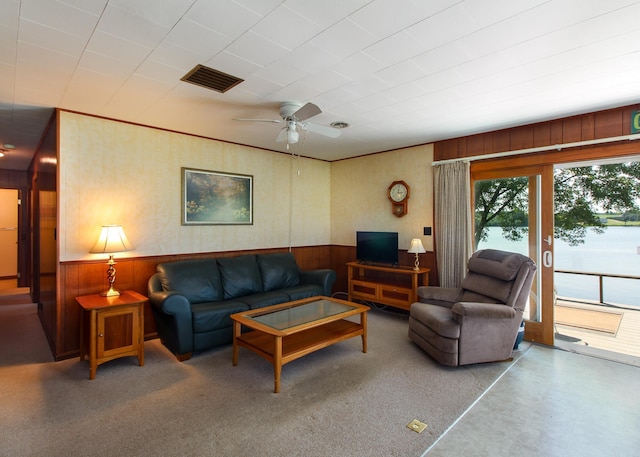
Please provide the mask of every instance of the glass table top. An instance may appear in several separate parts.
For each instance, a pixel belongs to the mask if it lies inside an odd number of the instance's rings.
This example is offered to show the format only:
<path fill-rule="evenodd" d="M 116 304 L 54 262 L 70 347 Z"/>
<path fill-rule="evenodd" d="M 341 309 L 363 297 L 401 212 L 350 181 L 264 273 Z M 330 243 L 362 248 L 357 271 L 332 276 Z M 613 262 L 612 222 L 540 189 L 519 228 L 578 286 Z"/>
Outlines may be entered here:
<path fill-rule="evenodd" d="M 345 312 L 353 310 L 355 307 L 325 299 L 315 301 L 274 311 L 268 311 L 262 314 L 256 314 L 245 317 L 278 330 L 283 330 L 303 324 L 308 323 Z"/>

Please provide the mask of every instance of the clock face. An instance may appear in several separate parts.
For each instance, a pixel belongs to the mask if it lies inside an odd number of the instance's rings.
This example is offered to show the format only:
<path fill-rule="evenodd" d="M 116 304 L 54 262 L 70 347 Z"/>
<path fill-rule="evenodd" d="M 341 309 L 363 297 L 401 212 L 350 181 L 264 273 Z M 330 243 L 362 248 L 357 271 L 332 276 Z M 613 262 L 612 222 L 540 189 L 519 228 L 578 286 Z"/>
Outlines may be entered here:
<path fill-rule="evenodd" d="M 396 202 L 400 202 L 404 200 L 406 197 L 408 193 L 407 187 L 400 183 L 397 183 L 390 189 L 389 194 L 391 199 Z"/>

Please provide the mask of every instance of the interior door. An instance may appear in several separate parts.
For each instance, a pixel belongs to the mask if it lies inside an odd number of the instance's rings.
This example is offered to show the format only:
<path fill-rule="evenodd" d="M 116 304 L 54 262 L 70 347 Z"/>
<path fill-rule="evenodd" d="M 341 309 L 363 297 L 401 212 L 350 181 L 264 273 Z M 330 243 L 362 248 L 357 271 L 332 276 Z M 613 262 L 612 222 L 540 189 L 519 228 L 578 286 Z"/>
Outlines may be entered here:
<path fill-rule="evenodd" d="M 474 215 L 475 249 L 491 248 L 509 250 L 527 255 L 535 261 L 538 268 L 530 296 L 530 301 L 525 311 L 525 339 L 549 345 L 554 345 L 553 289 L 553 166 L 541 166 L 488 169 L 492 167 L 475 170 L 472 163 L 471 171 Z"/>
<path fill-rule="evenodd" d="M 17 278 L 18 272 L 18 191 L 15 189 L 0 189 L 0 250 L 3 254 L 3 260 L 0 264 L 0 278 Z"/>

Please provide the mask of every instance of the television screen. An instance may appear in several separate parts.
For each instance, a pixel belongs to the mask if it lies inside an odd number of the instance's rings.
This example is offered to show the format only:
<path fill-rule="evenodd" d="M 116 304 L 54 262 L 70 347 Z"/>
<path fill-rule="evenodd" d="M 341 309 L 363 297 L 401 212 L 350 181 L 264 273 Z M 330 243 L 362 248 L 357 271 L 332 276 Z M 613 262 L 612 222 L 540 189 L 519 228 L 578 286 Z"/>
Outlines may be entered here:
<path fill-rule="evenodd" d="M 398 261 L 398 232 L 378 232 L 356 231 L 356 257 L 359 262 L 368 263 L 376 263 L 393 265 L 397 265 Z"/>

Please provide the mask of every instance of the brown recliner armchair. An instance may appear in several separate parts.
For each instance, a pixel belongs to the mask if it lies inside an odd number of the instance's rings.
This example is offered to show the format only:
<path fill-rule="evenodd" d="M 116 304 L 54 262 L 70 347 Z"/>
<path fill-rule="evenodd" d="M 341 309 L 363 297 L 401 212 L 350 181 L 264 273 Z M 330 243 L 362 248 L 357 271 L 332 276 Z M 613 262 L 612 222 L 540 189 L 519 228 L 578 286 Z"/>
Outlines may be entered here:
<path fill-rule="evenodd" d="M 511 355 L 535 274 L 536 266 L 532 259 L 521 254 L 489 249 L 476 251 L 468 261 L 468 271 L 459 288 L 451 288 L 423 286 L 418 288 L 419 302 L 411 304 L 409 322 L 409 338 L 441 364 L 455 366 L 509 359 Z"/>

